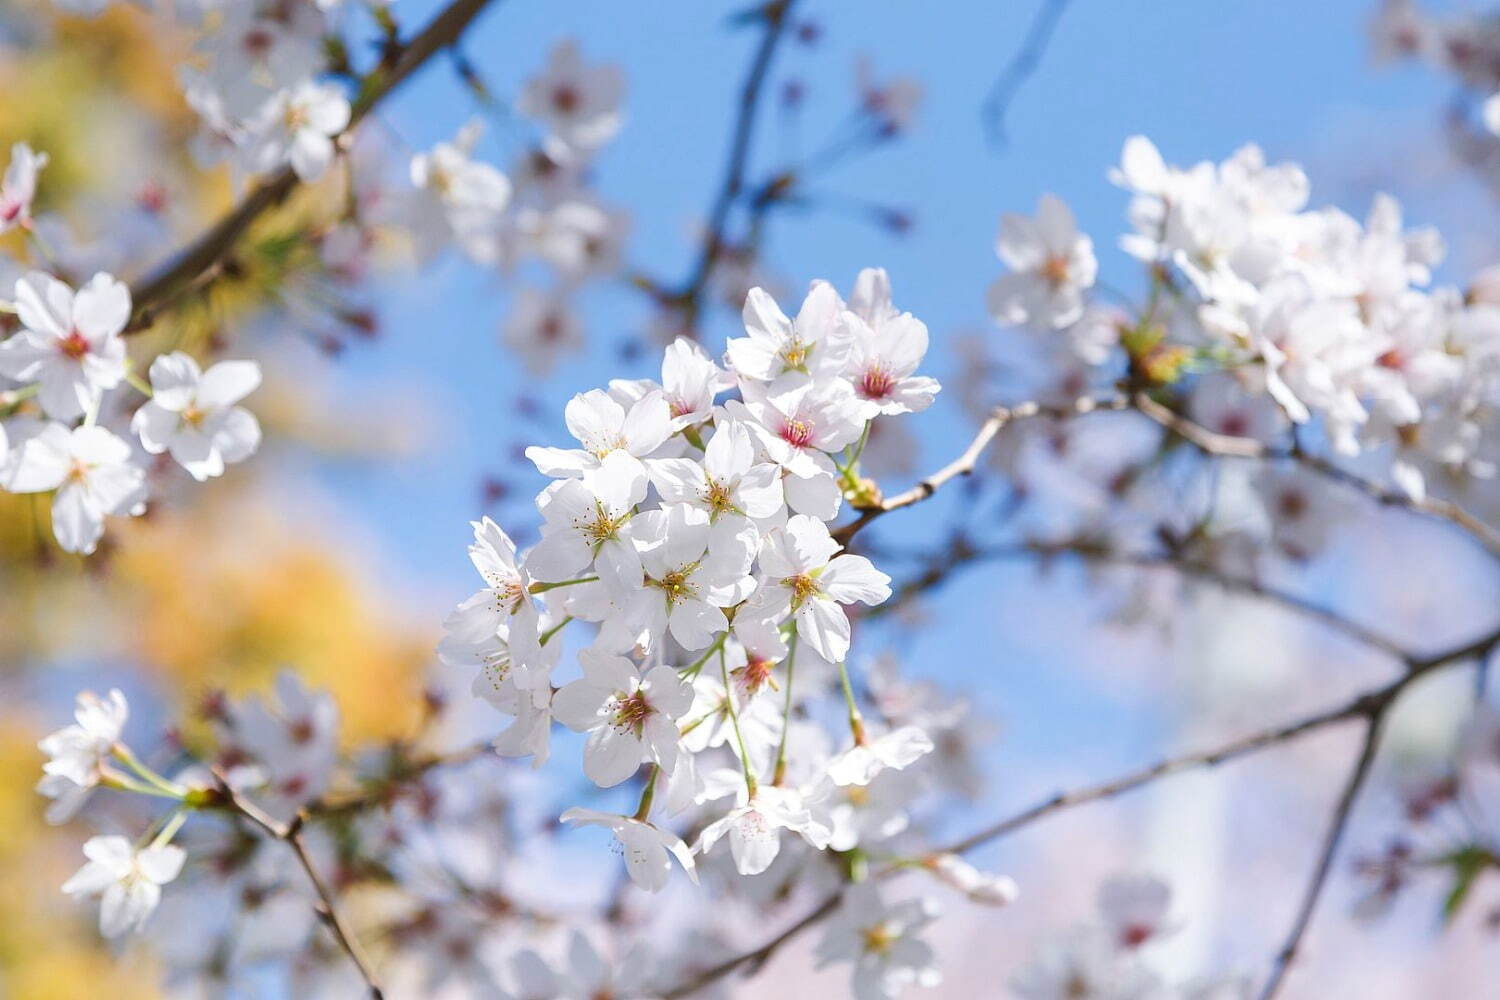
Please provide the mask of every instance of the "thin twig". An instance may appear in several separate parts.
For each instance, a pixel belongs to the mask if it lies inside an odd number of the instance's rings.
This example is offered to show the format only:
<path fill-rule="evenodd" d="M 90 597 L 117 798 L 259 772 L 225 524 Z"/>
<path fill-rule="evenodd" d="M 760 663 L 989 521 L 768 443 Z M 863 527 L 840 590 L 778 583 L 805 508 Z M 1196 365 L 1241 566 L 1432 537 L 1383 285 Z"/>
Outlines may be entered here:
<path fill-rule="evenodd" d="M 1345 783 L 1335 807 L 1313 874 L 1305 890 L 1292 927 L 1284 944 L 1274 959 L 1269 977 L 1260 995 L 1260 1000 L 1273 1000 L 1310 924 L 1359 793 L 1366 780 L 1378 750 L 1385 716 L 1390 702 L 1386 702 L 1369 717 L 1358 757 Z"/>
<path fill-rule="evenodd" d="M 221 807 L 244 817 L 272 838 L 289 845 L 319 898 L 315 910 L 355 966 L 366 985 L 370 1000 L 382 1000 L 384 995 L 371 966 L 356 937 L 339 911 L 334 893 L 318 872 L 308 852 L 302 836 L 305 814 L 301 811 L 288 823 L 281 822 L 238 793 L 221 773 L 214 771 Z"/>
<path fill-rule="evenodd" d="M 992 143 L 1002 148 L 1007 142 L 1006 121 L 1011 104 L 1024 83 L 1034 75 L 1070 0 L 1043 0 L 1035 13 L 1021 46 L 992 86 L 983 106 L 983 113 Z"/>
<path fill-rule="evenodd" d="M 980 457 L 1002 428 L 1019 420 L 1040 417 L 1064 419 L 1100 411 L 1115 411 L 1128 409 L 1132 399 L 1123 393 L 1103 397 L 1083 396 L 1061 405 L 1054 405 L 1031 401 L 1009 406 L 1000 406 L 992 410 L 973 439 L 958 457 L 908 490 L 861 509 L 858 518 L 834 531 L 832 536 L 844 546 L 869 523 L 888 512 L 913 505 L 929 498 L 948 481 L 972 474 Z"/>
<path fill-rule="evenodd" d="M 263 213 L 284 201 L 297 186 L 298 178 L 290 167 L 285 167 L 258 182 L 225 217 L 131 288 L 133 311 L 127 333 L 145 329 L 155 318 L 158 306 L 172 299 L 181 286 L 193 285 L 223 262 L 238 240 Z M 362 80 L 345 136 L 381 101 L 438 52 L 455 43 L 491 0 L 454 0 L 403 47 L 393 64 L 376 68 Z"/>
<path fill-rule="evenodd" d="M 1500 559 L 1500 531 L 1452 501 L 1429 497 L 1416 498 L 1342 468 L 1326 458 L 1312 454 L 1295 442 L 1290 448 L 1276 448 L 1256 439 L 1220 434 L 1194 422 L 1143 393 L 1137 393 L 1134 400 L 1134 407 L 1147 417 L 1206 453 L 1224 457 L 1290 460 L 1323 477 L 1356 489 L 1381 505 L 1396 507 L 1450 522 L 1471 536 L 1492 555 Z"/>
<path fill-rule="evenodd" d="M 1003 543 L 991 546 L 975 546 L 960 536 L 949 548 L 931 558 L 931 566 L 897 587 L 891 599 L 865 613 L 867 619 L 891 614 L 909 601 L 942 585 L 953 571 L 982 562 L 1015 559 L 1048 559 L 1070 555 L 1096 564 L 1147 569 L 1167 568 L 1185 576 L 1214 585 L 1228 592 L 1254 597 L 1313 619 L 1357 641 L 1398 659 L 1405 659 L 1405 651 L 1392 640 L 1328 608 L 1299 595 L 1263 583 L 1255 579 L 1225 573 L 1212 566 L 1171 553 L 1116 551 L 1086 540 L 1056 543 L 1032 542 Z"/>
<path fill-rule="evenodd" d="M 769 0 L 759 13 L 764 22 L 764 32 L 741 87 L 725 175 L 711 208 L 706 235 L 690 276 L 679 298 L 690 313 L 696 311 L 700 297 L 725 246 L 729 216 L 736 200 L 743 191 L 752 148 L 756 115 L 775 53 L 791 21 L 790 12 L 796 0 Z"/>

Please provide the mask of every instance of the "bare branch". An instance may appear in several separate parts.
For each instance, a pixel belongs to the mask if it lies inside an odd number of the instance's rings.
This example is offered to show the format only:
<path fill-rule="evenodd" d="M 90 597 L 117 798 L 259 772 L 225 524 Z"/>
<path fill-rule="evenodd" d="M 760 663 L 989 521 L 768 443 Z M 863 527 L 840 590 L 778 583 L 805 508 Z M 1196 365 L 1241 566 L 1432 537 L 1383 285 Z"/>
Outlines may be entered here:
<path fill-rule="evenodd" d="M 1141 413 L 1208 454 L 1227 457 L 1292 460 L 1317 474 L 1355 489 L 1382 505 L 1396 507 L 1448 521 L 1470 535 L 1492 555 L 1500 559 L 1500 531 L 1452 501 L 1428 497 L 1414 498 L 1403 492 L 1370 480 L 1342 468 L 1326 458 L 1309 453 L 1298 445 L 1285 449 L 1277 449 L 1255 439 L 1219 434 L 1192 421 L 1143 393 L 1137 393 L 1133 404 Z"/>
<path fill-rule="evenodd" d="M 356 937 L 339 911 L 334 893 L 318 872 L 307 850 L 302 836 L 305 814 L 300 812 L 288 823 L 281 822 L 238 793 L 221 773 L 214 771 L 221 807 L 242 816 L 269 836 L 290 846 L 320 900 L 314 909 L 355 966 L 365 983 L 371 1000 L 383 1000 L 384 994 Z"/>
<path fill-rule="evenodd" d="M 1037 9 L 1021 46 L 992 86 L 983 106 L 983 113 L 993 144 L 1003 147 L 1007 141 L 1006 120 L 1012 103 L 1024 83 L 1034 75 L 1070 0 L 1042 0 L 1041 6 Z"/>
<path fill-rule="evenodd" d="M 182 288 L 210 282 L 217 276 L 217 269 L 238 240 L 263 213 L 284 201 L 298 185 L 298 177 L 288 166 L 257 183 L 232 210 L 207 231 L 131 288 L 133 313 L 127 332 L 143 330 L 154 321 L 158 308 L 170 302 Z M 343 135 L 348 136 L 363 117 L 438 52 L 455 43 L 491 0 L 454 0 L 401 49 L 392 64 L 379 66 L 361 81 L 360 92 L 353 104 L 351 122 Z"/>
<path fill-rule="evenodd" d="M 743 191 L 752 148 L 756 115 L 775 53 L 791 21 L 790 14 L 796 0 L 768 0 L 759 12 L 764 24 L 764 31 L 741 88 L 724 179 L 711 208 L 707 231 L 698 257 L 686 285 L 678 297 L 690 313 L 696 312 L 699 300 L 712 274 L 712 270 L 726 246 L 726 234 L 730 212 L 736 200 Z"/>
<path fill-rule="evenodd" d="M 1015 421 L 1037 417 L 1064 419 L 1100 411 L 1117 411 L 1131 407 L 1131 397 L 1121 394 L 1104 397 L 1083 396 L 1061 405 L 1052 405 L 1031 401 L 1009 406 L 996 407 L 980 427 L 978 433 L 958 457 L 908 490 L 881 501 L 878 505 L 862 508 L 858 518 L 833 532 L 833 538 L 845 545 L 864 527 L 885 513 L 913 505 L 927 499 L 950 480 L 972 474 L 978 460 L 1000 430 Z"/>
<path fill-rule="evenodd" d="M 1312 877 L 1305 891 L 1291 930 L 1284 944 L 1274 960 L 1269 977 L 1260 995 L 1260 1000 L 1273 1000 L 1309 926 L 1359 793 L 1366 780 L 1379 747 L 1385 714 L 1391 702 L 1387 701 L 1371 715 L 1368 720 L 1359 755 L 1345 783 L 1335 807 Z"/>

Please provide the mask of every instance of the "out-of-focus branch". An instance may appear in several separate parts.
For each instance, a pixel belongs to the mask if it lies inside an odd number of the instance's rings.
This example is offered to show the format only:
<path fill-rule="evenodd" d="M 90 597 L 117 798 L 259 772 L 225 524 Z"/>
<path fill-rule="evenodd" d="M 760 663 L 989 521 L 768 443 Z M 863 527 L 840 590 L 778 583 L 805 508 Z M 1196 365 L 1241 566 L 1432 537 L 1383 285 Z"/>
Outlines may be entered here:
<path fill-rule="evenodd" d="M 703 971 L 661 994 L 664 1000 L 677 1000 L 691 995 L 742 967 L 747 968 L 747 973 L 752 975 L 782 946 L 808 928 L 814 925 L 832 913 L 840 901 L 840 893 L 831 893 L 812 911 L 758 948 L 737 955 Z"/>
<path fill-rule="evenodd" d="M 1310 914 L 1354 799 L 1370 767 L 1378 737 L 1378 720 L 1383 719 L 1409 684 L 1430 672 L 1491 655 L 1500 643 L 1500 629 L 1495 629 L 1465 644 L 1425 657 L 1405 656 L 1406 670 L 1397 678 L 1333 708 L 1223 744 L 1215 748 L 1170 759 L 1102 783 L 1059 794 L 936 850 L 932 853 L 966 853 L 1022 829 L 1043 818 L 1079 805 L 1115 797 L 1173 774 L 1215 765 L 1286 742 L 1350 719 L 1365 719 L 1368 727 L 1356 771 L 1340 797 L 1335 823 L 1319 866 L 1318 884 L 1302 907 Z M 762 945 L 715 966 L 662 994 L 670 998 L 685 997 L 744 966 L 759 968 L 780 947 L 834 911 L 842 894 L 835 892 L 824 898 L 812 911 Z M 1299 927 L 1289 944 L 1294 952 L 1307 921 L 1299 912 Z M 881 877 L 894 874 L 902 869 L 891 867 L 878 873 Z"/>
<path fill-rule="evenodd" d="M 1414 498 L 1405 493 L 1365 478 L 1338 466 L 1326 458 L 1313 454 L 1296 444 L 1289 448 L 1275 448 L 1255 439 L 1219 434 L 1194 422 L 1143 393 L 1135 395 L 1134 407 L 1146 416 L 1207 454 L 1228 457 L 1290 460 L 1319 475 L 1357 490 L 1378 503 L 1449 521 L 1472 537 L 1492 555 L 1500 559 L 1500 531 L 1452 501 L 1429 497 Z"/>
<path fill-rule="evenodd" d="M 1009 406 L 1000 406 L 991 411 L 975 436 L 959 456 L 906 491 L 861 509 L 857 519 L 834 531 L 832 536 L 844 546 L 864 527 L 882 515 L 926 500 L 950 480 L 970 475 L 983 453 L 1001 429 L 1013 422 L 1036 417 L 1064 419 L 1100 411 L 1123 410 L 1131 406 L 1131 398 L 1123 393 L 1103 397 L 1083 396 L 1064 404 L 1052 405 L 1031 401 Z"/>
<path fill-rule="evenodd" d="M 286 167 L 259 181 L 225 217 L 131 288 L 133 311 L 127 332 L 139 331 L 151 325 L 159 308 L 171 302 L 180 290 L 211 283 L 236 242 L 262 214 L 284 201 L 297 186 L 299 180 L 290 167 Z M 454 0 L 417 34 L 393 53 L 394 59 L 377 67 L 364 77 L 352 108 L 351 122 L 343 135 L 348 136 L 361 119 L 438 52 L 454 44 L 492 0 Z"/>
<path fill-rule="evenodd" d="M 267 835 L 290 846 L 318 897 L 316 912 L 355 966 L 366 985 L 370 1000 L 382 1000 L 384 995 L 371 966 L 356 937 L 339 911 L 335 895 L 317 870 L 306 848 L 302 835 L 306 813 L 300 812 L 288 823 L 281 822 L 238 793 L 223 776 L 215 772 L 220 807 L 243 817 Z"/>
<path fill-rule="evenodd" d="M 1021 46 L 992 86 L 983 106 L 983 116 L 993 144 L 1003 146 L 1007 140 L 1006 122 L 1011 105 L 1021 88 L 1036 72 L 1070 0 L 1044 0 L 1035 13 Z"/>
<path fill-rule="evenodd" d="M 321 799 L 308 805 L 305 811 L 309 817 L 324 817 L 355 814 L 389 800 L 394 788 L 416 780 L 435 769 L 467 763 L 493 751 L 492 742 L 487 740 L 472 744 L 452 752 L 415 758 L 400 757 L 387 775 L 382 776 L 373 786 L 362 791 L 340 797 Z M 398 745 L 392 749 L 399 754 L 404 754 L 402 747 Z"/>
<path fill-rule="evenodd" d="M 790 14 L 796 0 L 768 0 L 759 11 L 763 24 L 763 32 L 740 90 L 725 175 L 711 207 L 707 229 L 700 251 L 686 284 L 676 297 L 691 319 L 695 316 L 714 267 L 727 246 L 727 228 L 731 211 L 737 199 L 743 192 L 752 149 L 756 118 L 775 53 L 791 21 Z"/>
<path fill-rule="evenodd" d="M 1308 929 L 1359 793 L 1366 780 L 1378 750 L 1385 716 L 1391 702 L 1387 701 L 1375 710 L 1368 719 L 1359 754 L 1339 796 L 1312 875 L 1303 897 L 1287 939 L 1273 961 L 1271 971 L 1260 995 L 1260 1000 L 1271 1000 L 1277 993 Z"/>
<path fill-rule="evenodd" d="M 953 572 L 982 562 L 1027 559 L 1045 560 L 1069 555 L 1099 565 L 1147 568 L 1168 568 L 1182 575 L 1214 585 L 1226 591 L 1257 598 L 1313 619 L 1355 640 L 1401 660 L 1407 655 L 1397 643 L 1326 607 L 1294 593 L 1276 588 L 1251 578 L 1226 573 L 1213 566 L 1170 552 L 1131 552 L 1115 550 L 1087 540 L 1052 543 L 1026 541 L 978 547 L 960 535 L 944 550 L 931 556 L 929 566 L 896 588 L 891 599 L 866 613 L 866 618 L 888 615 L 919 596 L 945 584 Z"/>

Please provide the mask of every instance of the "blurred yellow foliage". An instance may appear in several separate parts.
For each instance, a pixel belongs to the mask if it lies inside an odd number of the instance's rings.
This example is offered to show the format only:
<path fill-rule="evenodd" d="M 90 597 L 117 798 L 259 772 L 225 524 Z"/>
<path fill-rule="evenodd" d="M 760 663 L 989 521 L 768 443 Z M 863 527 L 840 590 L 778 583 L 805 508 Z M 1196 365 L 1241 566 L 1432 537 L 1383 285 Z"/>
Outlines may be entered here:
<path fill-rule="evenodd" d="M 278 669 L 293 668 L 311 687 L 331 690 L 341 707 L 343 738 L 350 743 L 410 735 L 422 712 L 421 681 L 434 637 L 413 630 L 372 603 L 352 560 L 336 554 L 319 515 L 287 509 L 295 486 L 279 483 L 275 514 L 254 496 L 256 470 L 244 466 L 222 482 L 174 495 L 169 488 L 147 519 L 112 519 L 101 556 L 85 561 L 60 553 L 49 540 L 48 498 L 0 494 L 0 672 L 8 676 L 68 655 L 142 665 L 184 709 L 211 687 L 235 693 L 266 689 Z M 194 233 L 232 200 L 226 171 L 205 174 L 191 167 L 185 144 L 197 125 L 176 84 L 186 45 L 133 5 L 119 4 L 92 21 L 58 17 L 45 0 L 20 0 L 0 6 L 0 23 L 16 29 L 0 45 L 0 165 L 15 141 L 28 141 L 52 159 L 42 176 L 38 209 L 85 222 L 90 199 L 133 199 L 144 182 L 166 183 L 172 192 L 173 223 Z M 11 708 L 0 714 L 0 905 L 0 999 L 71 1000 L 82 997 L 137 998 L 158 997 L 156 974 L 132 951 L 113 957 L 94 931 L 97 908 L 67 900 L 57 888 L 80 864 L 79 838 L 44 826 L 35 787 L 41 761 L 35 739 L 67 720 L 22 718 Z M 204 355 L 227 317 L 261 308 L 289 286 L 320 296 L 317 254 L 309 238 L 341 197 L 310 191 L 256 226 L 210 299 L 188 300 L 131 345 L 138 358 L 179 346 Z M 269 426 L 300 401 L 285 397 L 264 412 Z M 0 251 L 21 250 L 20 236 L 10 233 Z M 131 175 L 132 164 L 145 164 L 152 174 Z"/>
<path fill-rule="evenodd" d="M 430 658 L 432 642 L 384 619 L 366 598 L 348 566 L 299 530 L 305 519 L 270 513 L 254 501 L 230 506 L 209 502 L 128 526 L 110 575 L 115 601 L 130 609 L 135 655 L 152 670 L 160 672 L 168 690 L 199 691 L 218 685 L 233 693 L 266 688 L 277 670 L 292 666 L 310 686 L 332 690 L 342 708 L 344 740 L 354 742 L 409 735 L 421 714 L 421 671 Z"/>

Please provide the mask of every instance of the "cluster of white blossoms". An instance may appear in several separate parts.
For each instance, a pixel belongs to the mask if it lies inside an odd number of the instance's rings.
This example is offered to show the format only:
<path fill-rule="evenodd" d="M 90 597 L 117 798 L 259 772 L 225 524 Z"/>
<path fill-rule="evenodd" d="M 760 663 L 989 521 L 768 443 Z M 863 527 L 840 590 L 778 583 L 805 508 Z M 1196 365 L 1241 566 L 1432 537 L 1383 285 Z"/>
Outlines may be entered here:
<path fill-rule="evenodd" d="M 479 667 L 474 690 L 517 719 L 496 744 L 501 753 L 547 758 L 551 719 L 587 735 L 583 772 L 600 787 L 615 786 L 650 765 L 642 806 L 633 817 L 571 809 L 564 819 L 609 826 L 625 846 L 632 878 L 651 889 L 663 886 L 672 856 L 693 876 L 694 858 L 726 839 L 740 874 L 759 874 L 775 861 L 784 829 L 823 849 L 836 834 L 831 809 L 842 787 L 868 785 L 882 770 L 903 768 L 933 747 L 916 726 L 872 733 L 849 696 L 848 747 L 812 762 L 789 741 L 799 689 L 793 678 L 845 674 L 851 636 L 847 605 L 877 605 L 889 596 L 889 579 L 862 556 L 843 553 L 828 529 L 849 497 L 871 488 L 859 476 L 859 456 L 874 419 L 926 409 L 940 386 L 915 372 L 928 348 L 925 325 L 893 307 L 884 271 L 865 270 L 847 304 L 828 282 L 815 282 L 795 319 L 789 319 L 763 290 L 752 290 L 743 310 L 747 336 L 729 341 L 723 368 L 696 345 L 681 339 L 666 349 L 661 381 L 618 381 L 572 398 L 565 414 L 575 447 L 530 447 L 526 456 L 553 481 L 536 499 L 543 523 L 540 541 L 525 554 L 490 520 L 476 524 L 471 556 L 486 585 L 451 615 L 441 656 Z M 669 817 L 692 804 L 733 797 L 733 803 L 703 829 L 692 850 L 651 820 L 654 802 Z M 563 627 L 574 620 L 595 625 L 592 641 L 576 655 L 583 677 L 555 687 Z M 725 746 L 730 757 L 700 766 L 699 756 Z"/>
<path fill-rule="evenodd" d="M 109 789 L 174 801 L 174 808 L 146 824 L 146 831 L 137 842 L 117 834 L 94 836 L 83 847 L 88 863 L 62 887 L 68 894 L 101 897 L 100 930 L 108 938 L 141 929 L 161 901 L 161 887 L 179 877 L 187 852 L 174 843 L 192 811 L 214 806 L 218 781 L 238 792 L 253 793 L 268 816 L 285 821 L 325 791 L 337 760 L 338 712 L 329 695 L 308 693 L 290 672 L 277 678 L 274 702 L 253 696 L 237 703 L 215 698 L 204 713 L 213 731 L 213 752 L 208 766 L 188 761 L 171 778 L 163 775 L 132 750 L 124 738 L 129 709 L 121 691 L 113 690 L 104 698 L 86 690 L 77 697 L 74 723 L 47 736 L 38 746 L 47 757 L 37 791 L 53 801 L 47 812 L 48 822 L 64 823 L 76 816 L 98 788 Z M 211 855 L 233 851 L 237 833 L 222 824 L 215 835 L 199 838 L 194 854 Z"/>
<path fill-rule="evenodd" d="M 586 63 L 573 41 L 556 44 L 543 71 L 525 82 L 514 109 L 541 128 L 541 137 L 512 167 L 509 175 L 474 156 L 481 131 L 476 121 L 463 128 L 456 137 L 412 158 L 409 177 L 415 190 L 396 211 L 396 221 L 411 234 L 418 259 L 425 261 L 452 244 L 478 265 L 511 269 L 527 259 L 545 263 L 553 276 L 546 287 L 527 285 L 519 289 L 502 337 L 533 374 L 548 373 L 562 354 L 579 352 L 585 343 L 582 323 L 571 303 L 572 294 L 585 282 L 618 273 L 628 228 L 627 214 L 602 202 L 586 185 L 591 163 L 623 123 L 624 76 L 617 65 Z"/>
<path fill-rule="evenodd" d="M 0 374 L 12 384 L 0 394 L 0 488 L 13 493 L 51 493 L 52 526 L 59 545 L 66 551 L 87 554 L 96 550 L 107 516 L 140 514 L 144 509 L 152 456 L 167 454 L 198 482 L 223 474 L 226 465 L 248 458 L 260 443 L 260 428 L 252 413 L 237 405 L 260 384 L 260 367 L 249 361 L 220 362 L 204 370 L 186 353 L 174 352 L 153 358 L 143 379 L 128 355 L 123 335 L 131 318 L 131 297 L 127 286 L 109 274 L 98 273 L 76 290 L 44 271 L 30 271 L 15 280 L 11 300 L 0 299 L 0 311 L 13 315 L 18 324 L 0 344 Z M 3 190 L 10 222 L 29 228 L 29 204 L 44 157 L 19 144 L 14 150 Z M 113 417 L 119 421 L 117 431 L 106 426 Z"/>
<path fill-rule="evenodd" d="M 1267 164 L 1259 148 L 1247 145 L 1219 164 L 1204 162 L 1185 169 L 1167 165 L 1149 139 L 1132 137 L 1112 178 L 1129 192 L 1131 232 L 1120 240 L 1124 249 L 1149 267 L 1150 300 L 1135 316 L 1090 300 L 1098 268 L 1092 245 L 1061 200 L 1046 196 L 1035 218 L 1006 216 L 997 249 L 1010 270 L 991 290 L 991 309 L 998 320 L 1061 331 L 1080 360 L 1097 367 L 1128 357 L 1132 378 L 1163 385 L 1192 372 L 1221 371 L 1233 375 L 1236 393 L 1266 399 L 1294 425 L 1316 422 L 1337 453 L 1386 455 L 1391 480 L 1411 497 L 1424 496 L 1427 476 L 1435 469 L 1485 476 L 1493 471 L 1477 454 L 1500 374 L 1500 300 L 1492 277 L 1482 275 L 1470 292 L 1430 285 L 1433 270 L 1443 256 L 1443 243 L 1434 231 L 1405 229 L 1397 202 L 1380 195 L 1363 223 L 1335 208 L 1308 209 L 1308 179 L 1296 164 Z M 1241 436 L 1259 429 L 1246 422 L 1235 429 Z"/>

